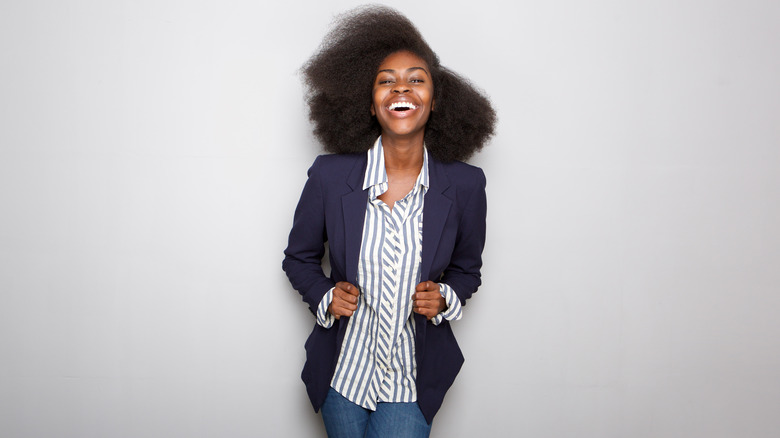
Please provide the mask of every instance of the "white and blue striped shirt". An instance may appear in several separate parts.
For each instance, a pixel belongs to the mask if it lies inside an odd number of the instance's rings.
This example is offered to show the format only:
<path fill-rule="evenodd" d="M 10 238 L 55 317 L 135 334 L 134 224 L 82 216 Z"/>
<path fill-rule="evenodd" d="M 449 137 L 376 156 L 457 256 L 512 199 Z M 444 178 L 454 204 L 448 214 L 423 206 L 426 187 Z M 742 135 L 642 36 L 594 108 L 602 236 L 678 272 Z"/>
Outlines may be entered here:
<path fill-rule="evenodd" d="M 412 315 L 412 297 L 420 280 L 424 196 L 429 186 L 428 171 L 428 153 L 425 149 L 422 169 L 412 190 L 402 199 L 396 202 L 392 209 L 377 197 L 389 189 L 381 137 L 369 151 L 363 189 L 369 191 L 358 268 L 357 286 L 360 291 L 357 309 L 349 321 L 331 386 L 349 400 L 367 409 L 375 410 L 378 402 L 416 402 L 415 330 Z M 459 320 L 462 314 L 460 300 L 448 285 L 440 283 L 440 291 L 444 297 L 448 307 L 433 319 L 433 324 L 439 324 L 443 318 L 450 320 Z M 333 325 L 334 317 L 326 311 L 334 295 L 331 288 L 318 306 L 317 323 L 328 329 Z"/>

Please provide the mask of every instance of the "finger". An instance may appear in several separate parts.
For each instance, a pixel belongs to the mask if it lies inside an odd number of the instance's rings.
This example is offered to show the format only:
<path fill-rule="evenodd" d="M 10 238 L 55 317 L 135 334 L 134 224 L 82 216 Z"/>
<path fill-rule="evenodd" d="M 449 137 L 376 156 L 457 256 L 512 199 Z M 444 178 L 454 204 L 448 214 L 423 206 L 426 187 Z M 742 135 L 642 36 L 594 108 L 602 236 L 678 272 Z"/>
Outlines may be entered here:
<path fill-rule="evenodd" d="M 357 298 L 359 294 L 359 289 L 353 285 L 347 282 L 339 282 L 336 286 L 335 291 L 342 297 L 352 302 L 357 302 Z"/>
<path fill-rule="evenodd" d="M 358 300 L 357 296 L 353 295 L 348 292 L 338 288 L 334 290 L 334 300 L 338 299 L 349 303 L 356 304 Z"/>
<path fill-rule="evenodd" d="M 357 301 L 358 301 L 357 297 L 344 293 L 338 296 L 334 295 L 333 301 L 338 307 L 347 308 L 351 310 L 356 310 L 357 306 Z"/>
<path fill-rule="evenodd" d="M 417 286 L 415 290 L 419 292 L 439 292 L 440 288 L 438 283 L 430 281 L 426 281 L 419 284 Z"/>
<path fill-rule="evenodd" d="M 421 312 L 425 312 L 432 311 L 435 307 L 431 301 L 425 300 L 419 300 L 415 302 L 415 306 L 413 306 Z"/>
<path fill-rule="evenodd" d="M 429 290 L 430 286 L 429 288 L 431 282 L 429 281 L 425 281 L 420 283 L 416 286 L 416 291 L 422 291 Z"/>
<path fill-rule="evenodd" d="M 423 315 L 428 319 L 432 319 L 435 315 L 430 309 L 421 308 L 419 307 L 415 307 L 413 312 Z"/>
<path fill-rule="evenodd" d="M 349 294 L 354 296 L 358 296 L 359 294 L 359 289 L 351 283 L 344 281 L 336 283 L 338 284 L 335 285 L 340 288 Z"/>
<path fill-rule="evenodd" d="M 420 292 L 416 293 L 416 295 L 415 299 L 424 300 L 430 300 L 437 301 L 443 298 L 440 292 L 438 291 L 427 291 L 425 292 Z"/>
<path fill-rule="evenodd" d="M 439 313 L 446 308 L 446 302 L 440 295 L 433 299 L 419 299 L 414 301 L 414 307 L 424 312 L 432 314 L 434 316 Z"/>
<path fill-rule="evenodd" d="M 331 310 L 332 314 L 337 317 L 342 316 L 352 316 L 352 313 L 353 315 L 355 309 L 348 307 L 349 306 L 334 305 Z"/>
<path fill-rule="evenodd" d="M 342 308 L 344 309 L 339 309 L 341 310 L 337 313 L 341 316 L 344 316 L 349 317 L 353 315 L 354 311 L 348 309 Z"/>

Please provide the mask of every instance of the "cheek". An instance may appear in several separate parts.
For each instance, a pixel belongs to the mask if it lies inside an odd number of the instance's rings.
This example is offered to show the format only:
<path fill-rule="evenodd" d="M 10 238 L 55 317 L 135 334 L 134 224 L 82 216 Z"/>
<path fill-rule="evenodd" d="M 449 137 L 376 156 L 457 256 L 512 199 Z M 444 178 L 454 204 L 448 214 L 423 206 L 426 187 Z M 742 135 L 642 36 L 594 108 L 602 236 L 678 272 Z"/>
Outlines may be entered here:
<path fill-rule="evenodd" d="M 425 89 L 421 94 L 421 98 L 429 104 L 429 106 L 432 106 L 434 102 L 433 93 L 433 89 Z"/>
<path fill-rule="evenodd" d="M 376 115 L 376 108 L 380 107 L 381 105 L 381 101 L 382 99 L 380 93 L 376 90 L 375 89 L 372 93 L 372 100 L 370 108 L 371 113 L 372 117 Z"/>

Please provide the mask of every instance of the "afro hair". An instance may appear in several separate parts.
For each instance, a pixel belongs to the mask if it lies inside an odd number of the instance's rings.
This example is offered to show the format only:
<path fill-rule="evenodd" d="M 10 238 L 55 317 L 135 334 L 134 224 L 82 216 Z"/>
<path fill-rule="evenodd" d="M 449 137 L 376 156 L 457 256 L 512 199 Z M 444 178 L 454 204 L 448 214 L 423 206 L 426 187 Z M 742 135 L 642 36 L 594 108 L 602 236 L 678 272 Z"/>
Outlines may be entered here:
<path fill-rule="evenodd" d="M 314 134 L 329 153 L 360 153 L 370 149 L 382 130 L 378 122 L 370 113 L 371 95 L 378 67 L 387 56 L 398 51 L 410 51 L 424 60 L 429 66 L 434 87 L 435 111 L 431 112 L 425 131 L 425 144 L 430 154 L 441 161 L 465 160 L 481 149 L 493 134 L 496 116 L 489 100 L 467 80 L 441 65 L 438 58 L 412 23 L 397 11 L 387 7 L 374 5 L 356 8 L 337 17 L 334 27 L 325 37 L 319 49 L 304 65 L 302 69 L 310 118 L 314 125 Z"/>

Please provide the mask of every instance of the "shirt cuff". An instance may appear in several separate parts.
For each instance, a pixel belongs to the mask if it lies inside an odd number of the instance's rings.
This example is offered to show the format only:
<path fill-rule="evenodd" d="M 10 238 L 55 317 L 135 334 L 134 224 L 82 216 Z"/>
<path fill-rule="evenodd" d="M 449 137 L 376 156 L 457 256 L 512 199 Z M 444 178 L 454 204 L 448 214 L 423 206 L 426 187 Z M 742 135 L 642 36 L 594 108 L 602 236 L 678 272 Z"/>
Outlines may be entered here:
<path fill-rule="evenodd" d="M 324 328 L 329 328 L 333 325 L 335 321 L 335 317 L 328 312 L 328 308 L 331 303 L 333 299 L 333 293 L 335 286 L 326 293 L 320 302 L 317 309 L 316 316 L 317 323 Z"/>
<path fill-rule="evenodd" d="M 462 307 L 459 299 L 452 288 L 448 285 L 444 283 L 439 283 L 440 294 L 444 297 L 447 307 L 440 313 L 431 320 L 434 325 L 438 325 L 445 319 L 449 321 L 455 321 L 461 319 L 462 315 Z"/>

